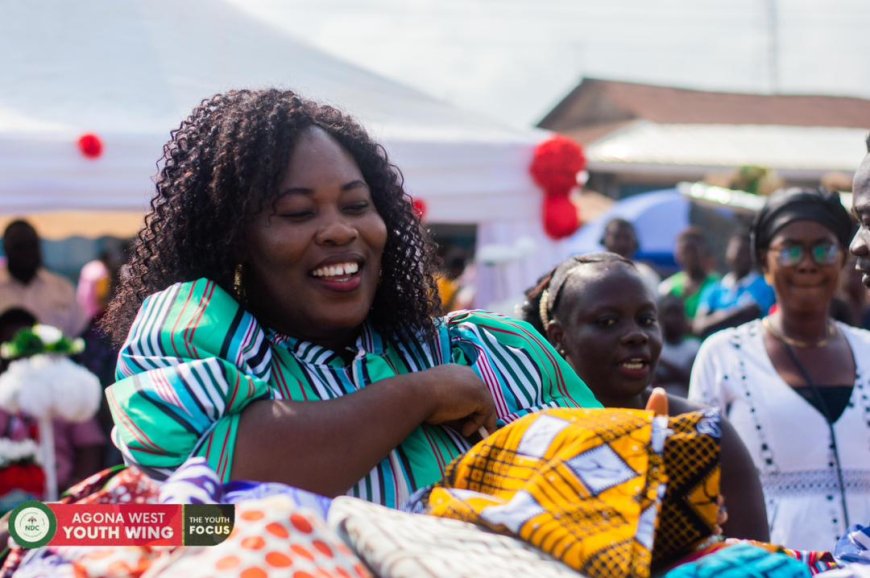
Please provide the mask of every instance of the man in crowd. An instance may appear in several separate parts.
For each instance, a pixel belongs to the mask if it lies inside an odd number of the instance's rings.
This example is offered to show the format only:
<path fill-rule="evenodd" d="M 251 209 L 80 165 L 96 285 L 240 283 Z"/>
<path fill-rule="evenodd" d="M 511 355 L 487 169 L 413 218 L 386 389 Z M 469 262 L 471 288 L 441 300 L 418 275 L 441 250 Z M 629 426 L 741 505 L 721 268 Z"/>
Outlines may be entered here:
<path fill-rule="evenodd" d="M 750 238 L 749 233 L 739 232 L 730 238 L 726 251 L 726 261 L 730 271 L 719 281 L 700 295 L 700 300 L 693 326 L 695 335 L 704 337 L 718 330 L 739 325 L 753 319 L 765 316 L 776 301 L 774 291 L 753 267 Z"/>
<path fill-rule="evenodd" d="M 629 260 L 633 260 L 640 247 L 635 227 L 631 222 L 621 218 L 615 218 L 606 223 L 601 243 L 607 251 L 615 253 Z M 661 278 L 650 266 L 638 261 L 634 261 L 635 265 L 643 280 L 645 285 L 655 294 Z"/>
<path fill-rule="evenodd" d="M 55 326 L 71 337 L 79 335 L 86 323 L 86 318 L 77 303 L 74 288 L 67 280 L 43 268 L 40 238 L 31 224 L 23 220 L 15 220 L 6 227 L 3 240 L 6 257 L 6 265 L 0 268 L 0 312 L 13 308 L 22 308 L 33 313 L 40 323 Z"/>
<path fill-rule="evenodd" d="M 663 281 L 659 287 L 659 294 L 664 295 L 672 295 L 683 300 L 688 320 L 694 320 L 700 301 L 700 297 L 704 291 L 715 284 L 719 278 L 718 274 L 709 272 L 711 254 L 704 238 L 700 230 L 694 227 L 690 227 L 680 233 L 676 243 L 675 258 L 681 270 Z"/>

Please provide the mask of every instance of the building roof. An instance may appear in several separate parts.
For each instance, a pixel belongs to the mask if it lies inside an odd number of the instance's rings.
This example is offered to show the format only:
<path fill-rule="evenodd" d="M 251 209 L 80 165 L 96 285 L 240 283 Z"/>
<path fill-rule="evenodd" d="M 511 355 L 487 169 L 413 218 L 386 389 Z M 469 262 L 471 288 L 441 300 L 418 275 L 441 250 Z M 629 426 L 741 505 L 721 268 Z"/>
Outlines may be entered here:
<path fill-rule="evenodd" d="M 701 178 L 709 172 L 746 165 L 758 165 L 777 170 L 784 178 L 817 179 L 833 170 L 850 172 L 859 165 L 866 150 L 864 143 L 870 124 L 870 98 L 808 95 L 775 95 L 706 91 L 592 78 L 583 80 L 538 125 L 567 135 L 585 145 L 590 170 L 605 172 L 661 173 L 684 178 Z"/>
<path fill-rule="evenodd" d="M 542 119 L 538 126 L 585 139 L 600 137 L 598 127 L 640 119 L 662 124 L 731 124 L 840 127 L 870 129 L 870 99 L 851 97 L 808 95 L 762 94 L 707 91 L 637 83 L 589 78 L 584 80 L 575 88 Z"/>
<path fill-rule="evenodd" d="M 808 127 L 761 125 L 727 125 L 659 124 L 646 121 L 636 121 L 589 144 L 586 151 L 590 170 L 609 172 L 669 172 L 678 167 L 686 170 L 684 178 L 700 178 L 709 172 L 746 165 L 758 165 L 775 169 L 785 178 L 816 179 L 831 171 L 851 172 L 859 165 L 865 153 L 866 129 L 831 127 Z"/>

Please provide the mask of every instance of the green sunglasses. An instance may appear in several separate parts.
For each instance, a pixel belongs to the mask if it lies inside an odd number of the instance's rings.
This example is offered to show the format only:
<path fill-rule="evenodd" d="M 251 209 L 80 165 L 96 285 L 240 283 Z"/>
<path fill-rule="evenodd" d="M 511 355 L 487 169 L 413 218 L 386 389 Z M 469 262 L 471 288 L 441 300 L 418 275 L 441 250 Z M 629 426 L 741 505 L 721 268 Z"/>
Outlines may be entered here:
<path fill-rule="evenodd" d="M 770 251 L 778 255 L 777 260 L 781 266 L 790 267 L 798 265 L 804 258 L 808 250 L 813 261 L 818 265 L 823 266 L 832 265 L 836 263 L 840 254 L 840 246 L 834 243 L 824 242 L 808 247 L 801 245 L 790 245 L 776 249 L 770 249 Z"/>

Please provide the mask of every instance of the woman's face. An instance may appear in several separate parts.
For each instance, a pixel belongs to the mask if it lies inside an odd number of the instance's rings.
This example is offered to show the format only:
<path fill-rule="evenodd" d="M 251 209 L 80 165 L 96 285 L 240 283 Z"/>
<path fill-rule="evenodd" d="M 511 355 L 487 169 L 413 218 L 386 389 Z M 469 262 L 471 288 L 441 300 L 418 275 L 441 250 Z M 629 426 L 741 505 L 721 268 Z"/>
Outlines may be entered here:
<path fill-rule="evenodd" d="M 369 188 L 355 160 L 326 132 L 319 128 L 311 128 L 301 135 L 292 153 L 275 203 L 255 217 L 247 229 L 248 253 L 243 281 L 248 302 L 263 322 L 287 334 L 333 348 L 348 344 L 369 313 L 378 287 L 382 255 L 387 239 L 386 225 L 374 206 Z"/>
<path fill-rule="evenodd" d="M 838 288 L 840 272 L 844 264 L 845 256 L 839 246 L 836 235 L 823 225 L 814 221 L 800 220 L 791 223 L 780 229 L 772 239 L 763 259 L 764 269 L 776 293 L 778 303 L 784 308 L 796 311 L 827 311 Z M 832 263 L 828 264 L 816 262 L 812 255 L 814 249 L 821 254 L 821 247 L 834 246 L 830 251 L 838 253 Z M 782 251 L 797 251 L 796 247 L 801 247 L 804 251 L 799 261 L 793 264 L 782 264 Z"/>
<path fill-rule="evenodd" d="M 555 321 L 549 326 L 548 335 L 557 348 L 564 349 L 568 361 L 604 405 L 620 405 L 622 401 L 640 394 L 650 382 L 662 348 L 662 340 L 654 299 L 638 274 L 625 264 L 580 264 L 571 274 L 561 296 Z"/>

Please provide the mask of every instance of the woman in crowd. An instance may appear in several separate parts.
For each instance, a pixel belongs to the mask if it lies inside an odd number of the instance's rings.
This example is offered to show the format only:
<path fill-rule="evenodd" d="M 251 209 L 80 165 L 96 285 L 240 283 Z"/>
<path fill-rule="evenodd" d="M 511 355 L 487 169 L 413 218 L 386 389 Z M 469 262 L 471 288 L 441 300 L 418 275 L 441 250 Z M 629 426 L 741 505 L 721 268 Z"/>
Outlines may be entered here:
<path fill-rule="evenodd" d="M 662 347 L 662 335 L 657 316 L 656 299 L 631 261 L 613 253 L 599 253 L 570 259 L 562 263 L 527 293 L 528 300 L 523 309 L 523 318 L 542 332 L 583 379 L 604 406 L 642 409 L 647 406 L 651 392 L 650 386 Z M 723 420 L 721 451 L 721 490 L 728 508 L 728 520 L 724 527 L 725 536 L 766 540 L 768 536 L 761 490 L 750 456 L 731 426 Z M 701 409 L 676 396 L 668 395 L 669 415 L 675 415 Z"/>
<path fill-rule="evenodd" d="M 719 333 L 704 342 L 695 361 L 690 387 L 690 400 L 715 405 L 727 413 L 753 457 L 763 484 L 772 541 L 799 549 L 831 550 L 850 523 L 865 523 L 870 517 L 870 416 L 870 333 L 831 320 L 829 307 L 837 291 L 853 226 L 837 194 L 807 189 L 788 189 L 772 195 L 753 223 L 753 253 L 777 296 L 778 310 L 771 315 Z"/>
<path fill-rule="evenodd" d="M 330 496 L 346 493 L 391 506 L 401 505 L 412 491 L 441 479 L 445 465 L 473 444 L 481 427 L 488 431 L 543 407 L 600 407 L 586 386 L 538 334 L 522 323 L 476 311 L 438 320 L 431 245 L 383 148 L 347 115 L 285 91 L 229 91 L 202 102 L 181 125 L 165 148 L 150 215 L 135 247 L 129 275 L 108 310 L 105 325 L 122 344 L 117 376 L 107 395 L 116 425 L 112 438 L 127 460 L 161 479 L 191 456 L 204 456 L 222 478 L 282 482 Z"/>

